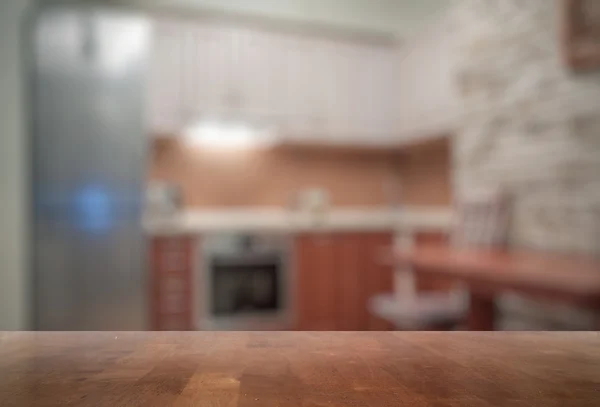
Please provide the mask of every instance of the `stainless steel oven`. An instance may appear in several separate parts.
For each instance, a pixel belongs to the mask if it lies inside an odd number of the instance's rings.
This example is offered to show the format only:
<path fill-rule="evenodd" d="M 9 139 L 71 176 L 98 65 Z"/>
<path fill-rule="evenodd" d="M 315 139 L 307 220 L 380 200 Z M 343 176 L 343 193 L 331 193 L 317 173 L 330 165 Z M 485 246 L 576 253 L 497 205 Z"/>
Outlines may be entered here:
<path fill-rule="evenodd" d="M 284 234 L 234 233 L 208 234 L 204 239 L 202 246 L 203 271 L 201 275 L 201 281 L 203 296 L 200 307 L 200 329 L 207 330 L 281 330 L 290 329 L 291 323 L 288 256 L 289 252 L 289 238 Z"/>

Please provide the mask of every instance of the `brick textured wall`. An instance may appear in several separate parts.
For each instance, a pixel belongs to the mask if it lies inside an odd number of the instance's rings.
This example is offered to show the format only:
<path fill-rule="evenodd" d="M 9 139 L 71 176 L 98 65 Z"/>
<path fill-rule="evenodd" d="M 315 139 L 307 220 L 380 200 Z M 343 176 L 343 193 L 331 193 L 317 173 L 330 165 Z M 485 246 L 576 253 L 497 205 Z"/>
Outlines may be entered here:
<path fill-rule="evenodd" d="M 459 56 L 455 75 L 465 111 L 461 127 L 454 143 L 455 185 L 458 191 L 490 186 L 506 186 L 514 196 L 513 220 L 509 240 L 515 245 L 554 250 L 600 253 L 600 72 L 576 76 L 563 66 L 560 55 L 558 5 L 552 0 L 459 0 L 452 16 L 457 34 L 460 38 Z M 579 326 L 586 319 L 562 308 L 539 307 L 531 303 L 523 303 L 521 308 L 530 311 L 531 318 L 542 318 L 550 328 Z M 550 314 L 557 316 L 552 323 Z"/>

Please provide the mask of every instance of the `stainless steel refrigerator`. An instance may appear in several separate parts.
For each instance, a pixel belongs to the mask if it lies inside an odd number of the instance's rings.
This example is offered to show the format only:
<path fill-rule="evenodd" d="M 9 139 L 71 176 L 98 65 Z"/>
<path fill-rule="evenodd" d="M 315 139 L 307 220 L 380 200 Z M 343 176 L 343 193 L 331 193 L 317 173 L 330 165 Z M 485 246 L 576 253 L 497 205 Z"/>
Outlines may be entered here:
<path fill-rule="evenodd" d="M 149 23 L 140 16 L 106 8 L 55 6 L 38 9 L 29 26 L 31 44 L 31 81 L 32 221 L 32 254 L 34 310 L 34 328 L 40 330 L 140 330 L 147 329 L 145 283 L 146 266 L 145 240 L 141 224 L 142 201 L 145 181 L 146 141 L 143 116 L 144 94 L 149 35 Z"/>

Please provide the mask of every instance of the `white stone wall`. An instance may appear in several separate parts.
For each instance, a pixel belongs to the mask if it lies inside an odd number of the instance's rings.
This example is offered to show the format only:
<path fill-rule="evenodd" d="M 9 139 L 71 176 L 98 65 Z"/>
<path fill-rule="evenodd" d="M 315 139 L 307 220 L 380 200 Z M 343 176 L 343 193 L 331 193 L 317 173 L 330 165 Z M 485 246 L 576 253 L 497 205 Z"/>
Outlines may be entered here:
<path fill-rule="evenodd" d="M 505 186 L 514 196 L 513 218 L 509 239 L 512 244 L 537 248 L 600 254 L 600 71 L 584 75 L 571 73 L 562 63 L 559 45 L 559 9 L 555 0 L 458 0 L 453 15 L 460 44 L 456 80 L 464 106 L 464 114 L 454 147 L 455 179 L 457 191 L 466 191 L 483 186 Z M 539 307 L 527 301 L 520 306 L 545 320 L 548 328 L 579 327 L 588 320 L 562 308 Z M 561 321 L 549 322 L 551 313 Z"/>

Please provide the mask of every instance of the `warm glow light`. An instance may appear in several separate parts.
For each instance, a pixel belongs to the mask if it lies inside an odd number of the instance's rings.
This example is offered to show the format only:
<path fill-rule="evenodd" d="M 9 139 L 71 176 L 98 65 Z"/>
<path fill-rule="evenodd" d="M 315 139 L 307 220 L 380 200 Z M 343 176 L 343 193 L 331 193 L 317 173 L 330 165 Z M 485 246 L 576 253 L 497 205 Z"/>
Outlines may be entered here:
<path fill-rule="evenodd" d="M 256 148 L 265 147 L 272 144 L 273 140 L 269 132 L 262 130 L 258 130 L 247 125 L 239 124 L 233 124 L 211 121 L 201 121 L 188 129 L 185 133 L 186 139 L 192 144 L 204 146 L 204 147 L 233 149 L 246 148 Z"/>

